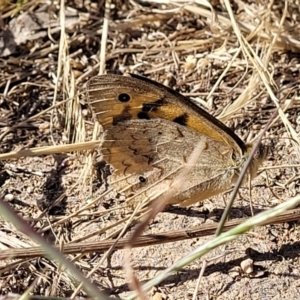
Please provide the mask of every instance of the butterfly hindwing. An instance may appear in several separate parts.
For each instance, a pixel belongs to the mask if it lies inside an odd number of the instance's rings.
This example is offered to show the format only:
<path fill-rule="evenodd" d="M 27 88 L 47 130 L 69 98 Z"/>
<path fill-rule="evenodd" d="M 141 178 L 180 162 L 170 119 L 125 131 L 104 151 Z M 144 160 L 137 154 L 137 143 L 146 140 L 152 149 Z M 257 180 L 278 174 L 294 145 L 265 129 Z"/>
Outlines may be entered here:
<path fill-rule="evenodd" d="M 153 194 L 154 190 L 162 192 L 168 190 L 173 179 L 179 175 L 180 170 L 184 167 L 196 144 L 202 141 L 204 144 L 204 149 L 200 155 L 197 163 L 186 180 L 182 190 L 184 198 L 191 197 L 196 193 L 198 194 L 197 201 L 202 200 L 202 195 L 199 191 L 203 190 L 203 197 L 207 195 L 208 185 L 214 190 L 210 194 L 220 192 L 229 188 L 232 182 L 234 175 L 234 169 L 229 167 L 234 164 L 229 152 L 231 151 L 225 144 L 213 142 L 208 138 L 202 135 L 197 135 L 190 129 L 169 121 L 157 119 L 148 120 L 146 125 L 144 120 L 135 120 L 122 123 L 107 130 L 102 151 L 104 159 L 115 167 L 115 171 L 111 178 L 111 183 L 115 188 L 124 190 L 127 197 L 138 191 L 145 191 L 139 195 L 142 197 Z M 214 185 L 211 183 L 216 181 L 216 177 L 226 177 L 228 180 L 221 180 L 222 184 Z M 179 193 L 174 201 L 174 203 L 183 201 Z M 228 170 L 219 167 L 225 163 L 225 159 L 228 166 Z"/>

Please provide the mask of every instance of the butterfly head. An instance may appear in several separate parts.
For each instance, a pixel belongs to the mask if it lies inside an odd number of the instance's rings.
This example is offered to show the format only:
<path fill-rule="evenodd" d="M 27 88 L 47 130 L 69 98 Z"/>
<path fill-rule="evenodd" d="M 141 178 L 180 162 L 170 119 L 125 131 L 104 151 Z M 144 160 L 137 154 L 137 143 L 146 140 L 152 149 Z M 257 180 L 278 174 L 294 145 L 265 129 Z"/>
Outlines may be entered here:
<path fill-rule="evenodd" d="M 266 158 L 266 157 L 268 153 L 268 148 L 263 145 L 259 145 L 255 151 L 250 164 L 249 167 L 249 173 L 252 179 L 253 178 L 257 175 L 256 174 L 258 169 Z M 246 144 L 246 156 L 245 158 L 247 159 L 251 152 L 253 148 L 253 145 L 251 144 Z"/>

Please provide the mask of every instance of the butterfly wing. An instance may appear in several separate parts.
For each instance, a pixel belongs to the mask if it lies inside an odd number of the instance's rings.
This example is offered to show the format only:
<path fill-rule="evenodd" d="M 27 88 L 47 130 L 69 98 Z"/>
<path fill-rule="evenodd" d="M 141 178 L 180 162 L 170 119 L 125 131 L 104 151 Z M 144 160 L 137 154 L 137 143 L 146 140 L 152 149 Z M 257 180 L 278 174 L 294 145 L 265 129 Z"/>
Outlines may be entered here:
<path fill-rule="evenodd" d="M 102 75 L 93 77 L 89 82 L 87 86 L 89 102 L 93 109 L 96 117 L 103 127 L 105 129 L 124 121 L 140 119 L 147 120 L 157 118 L 168 120 L 190 128 L 217 141 L 221 142 L 229 146 L 233 149 L 237 156 L 241 156 L 246 150 L 245 144 L 228 128 L 222 123 L 202 109 L 177 92 L 163 85 L 149 79 L 135 75 L 130 76 L 111 75 Z"/>
<path fill-rule="evenodd" d="M 172 182 L 185 164 L 194 149 L 195 145 L 200 142 L 204 143 L 204 149 L 201 153 L 196 165 L 185 180 L 182 189 L 171 202 L 186 205 L 182 201 L 194 199 L 192 203 L 200 201 L 229 188 L 234 177 L 234 162 L 231 158 L 231 151 L 228 146 L 199 134 L 188 128 L 175 123 L 160 119 L 151 120 L 135 120 L 123 122 L 108 129 L 102 147 L 103 158 L 116 169 L 110 179 L 111 186 L 124 193 L 127 198 L 134 196 L 134 202 L 155 198 L 169 189 Z"/>
<path fill-rule="evenodd" d="M 111 178 L 111 185 L 122 191 L 129 197 L 134 194 L 137 201 L 147 197 L 152 199 L 168 189 L 172 181 L 199 141 L 204 141 L 206 146 L 193 170 L 188 177 L 182 191 L 174 198 L 174 203 L 187 203 L 186 205 L 208 198 L 229 188 L 246 157 L 249 149 L 232 131 L 219 121 L 178 93 L 156 82 L 138 76 L 128 77 L 116 75 L 104 75 L 94 77 L 89 81 L 87 89 L 87 96 L 96 118 L 103 127 L 106 133 L 102 151 L 104 158 L 116 169 Z M 259 156 L 257 162 L 261 162 L 263 157 Z M 256 169 L 258 164 L 256 163 L 252 169 Z"/>

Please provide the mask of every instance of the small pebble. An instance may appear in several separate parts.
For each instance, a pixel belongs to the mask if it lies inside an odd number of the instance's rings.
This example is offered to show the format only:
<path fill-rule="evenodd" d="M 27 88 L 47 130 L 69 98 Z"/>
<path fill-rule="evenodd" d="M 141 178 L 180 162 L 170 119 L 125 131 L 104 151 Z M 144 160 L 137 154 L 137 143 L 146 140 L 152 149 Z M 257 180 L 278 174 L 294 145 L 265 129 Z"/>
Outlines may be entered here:
<path fill-rule="evenodd" d="M 14 195 L 12 194 L 7 194 L 4 196 L 4 200 L 7 201 L 12 201 L 14 199 Z"/>
<path fill-rule="evenodd" d="M 249 274 L 253 273 L 253 260 L 249 258 L 247 259 L 242 261 L 240 265 L 242 270 L 245 274 Z"/>

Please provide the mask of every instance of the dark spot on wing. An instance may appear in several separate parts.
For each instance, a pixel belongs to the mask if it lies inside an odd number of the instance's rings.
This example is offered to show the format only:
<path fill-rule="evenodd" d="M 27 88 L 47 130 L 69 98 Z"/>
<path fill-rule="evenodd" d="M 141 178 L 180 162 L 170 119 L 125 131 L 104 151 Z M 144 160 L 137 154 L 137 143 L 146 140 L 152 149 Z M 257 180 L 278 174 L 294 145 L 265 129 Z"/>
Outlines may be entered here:
<path fill-rule="evenodd" d="M 181 125 L 186 126 L 188 121 L 188 115 L 185 113 L 173 119 L 173 122 L 177 123 Z"/>
<path fill-rule="evenodd" d="M 139 112 L 137 115 L 138 118 L 140 119 L 144 119 L 149 120 L 150 118 L 150 117 L 147 112 L 141 111 L 143 112 Z"/>
<path fill-rule="evenodd" d="M 130 112 L 130 106 L 125 106 L 121 114 L 117 115 L 113 117 L 113 125 L 116 125 L 121 122 L 127 121 L 132 119 L 132 116 Z"/>
<path fill-rule="evenodd" d="M 166 103 L 164 99 L 160 99 L 154 102 L 147 102 L 143 104 L 142 111 L 144 112 L 148 112 L 155 111 L 160 107 L 166 104 Z"/>

